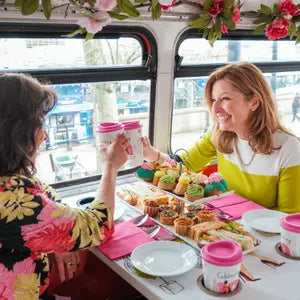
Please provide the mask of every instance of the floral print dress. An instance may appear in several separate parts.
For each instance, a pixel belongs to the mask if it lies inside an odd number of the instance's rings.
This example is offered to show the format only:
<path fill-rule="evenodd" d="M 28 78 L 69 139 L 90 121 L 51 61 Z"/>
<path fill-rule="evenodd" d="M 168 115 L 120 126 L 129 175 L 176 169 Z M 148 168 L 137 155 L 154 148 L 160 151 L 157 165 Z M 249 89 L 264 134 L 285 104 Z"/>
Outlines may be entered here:
<path fill-rule="evenodd" d="M 0 177 L 0 300 L 31 300 L 38 299 L 47 289 L 49 281 L 49 265 L 46 253 L 60 253 L 78 250 L 98 245 L 109 237 L 113 232 L 113 221 L 110 209 L 103 203 L 94 201 L 87 210 L 75 209 L 61 203 L 53 188 L 46 185 L 42 185 L 36 177 L 30 178 L 19 175 L 8 177 Z"/>

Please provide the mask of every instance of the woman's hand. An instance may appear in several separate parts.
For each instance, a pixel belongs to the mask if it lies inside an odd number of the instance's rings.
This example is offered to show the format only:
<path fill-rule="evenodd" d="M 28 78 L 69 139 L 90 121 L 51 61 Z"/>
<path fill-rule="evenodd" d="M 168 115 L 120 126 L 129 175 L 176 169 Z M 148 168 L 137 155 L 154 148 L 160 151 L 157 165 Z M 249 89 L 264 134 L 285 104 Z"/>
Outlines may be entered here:
<path fill-rule="evenodd" d="M 120 134 L 114 142 L 107 146 L 103 147 L 102 146 L 99 150 L 100 158 L 104 168 L 110 168 L 116 170 L 117 170 L 122 167 L 127 160 L 127 149 L 129 148 L 129 144 L 127 138 L 124 134 Z"/>
<path fill-rule="evenodd" d="M 143 155 L 145 160 L 152 161 L 156 161 L 158 158 L 158 150 L 157 150 L 152 146 L 148 137 L 142 137 L 143 151 Z"/>

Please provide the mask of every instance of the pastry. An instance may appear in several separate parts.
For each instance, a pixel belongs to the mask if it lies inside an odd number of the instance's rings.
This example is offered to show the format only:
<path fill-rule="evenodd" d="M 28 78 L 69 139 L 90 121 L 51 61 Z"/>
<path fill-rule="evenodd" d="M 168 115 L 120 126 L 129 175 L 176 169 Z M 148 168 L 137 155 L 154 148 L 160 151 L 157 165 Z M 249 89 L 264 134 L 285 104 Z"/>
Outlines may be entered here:
<path fill-rule="evenodd" d="M 173 197 L 169 199 L 169 205 L 170 205 L 175 207 L 175 211 L 179 213 L 180 215 L 183 212 L 185 205 L 184 201 L 179 199 L 175 197 Z"/>
<path fill-rule="evenodd" d="M 206 221 L 192 226 L 189 231 L 189 235 L 188 236 L 192 239 L 197 241 L 198 240 L 199 240 L 202 235 L 202 234 L 206 233 L 210 230 L 216 229 L 214 230 L 217 230 L 226 227 L 226 225 L 224 222 L 216 221 Z"/>
<path fill-rule="evenodd" d="M 158 205 L 167 205 L 169 202 L 169 196 L 164 193 L 160 191 L 159 192 L 155 192 L 153 195 L 147 196 L 146 195 L 145 200 L 154 200 L 156 201 Z"/>
<path fill-rule="evenodd" d="M 193 222 L 194 225 L 199 223 L 199 219 L 196 214 L 188 212 L 188 213 L 182 215 L 182 217 L 186 217 L 190 218 Z"/>
<path fill-rule="evenodd" d="M 135 206 L 137 203 L 137 198 L 133 193 L 128 190 L 122 190 L 118 192 L 118 195 L 125 201 L 131 205 Z"/>
<path fill-rule="evenodd" d="M 184 195 L 185 191 L 186 191 L 188 186 L 191 181 L 191 177 L 185 173 L 184 173 L 179 177 L 178 182 L 173 192 L 179 195 Z"/>
<path fill-rule="evenodd" d="M 153 179 L 155 171 L 153 164 L 149 163 L 143 163 L 140 168 L 136 171 L 137 176 L 144 180 L 148 182 L 151 182 Z"/>
<path fill-rule="evenodd" d="M 187 188 L 187 189 L 184 195 L 185 199 L 187 199 L 189 201 L 193 202 L 204 197 L 204 189 L 201 185 L 195 184 L 190 184 Z"/>
<path fill-rule="evenodd" d="M 151 217 L 155 218 L 157 215 L 159 210 L 159 206 L 155 200 L 144 200 L 144 214 L 148 214 Z"/>
<path fill-rule="evenodd" d="M 188 206 L 187 207 L 188 212 L 190 212 L 196 214 L 200 211 L 206 208 L 205 207 L 203 204 L 199 203 L 196 204 L 192 204 Z"/>
<path fill-rule="evenodd" d="M 178 218 L 178 213 L 173 211 L 162 211 L 160 214 L 160 222 L 167 225 L 173 225 L 175 220 Z"/>
<path fill-rule="evenodd" d="M 160 178 L 164 175 L 166 174 L 166 172 L 161 170 L 159 170 L 154 173 L 153 181 L 152 183 L 157 186 Z"/>
<path fill-rule="evenodd" d="M 165 190 L 172 191 L 175 187 L 175 178 L 174 176 L 170 174 L 165 174 L 167 175 L 164 175 L 160 178 L 158 183 L 158 187 Z"/>
<path fill-rule="evenodd" d="M 211 174 L 205 182 L 205 186 L 204 191 L 205 197 L 221 194 L 227 190 L 227 184 L 225 180 L 223 179 L 221 174 L 217 172 L 215 172 Z"/>
<path fill-rule="evenodd" d="M 171 211 L 175 212 L 176 211 L 176 207 L 175 207 L 172 205 L 161 205 L 160 204 L 159 209 L 160 212 L 165 211 Z"/>
<path fill-rule="evenodd" d="M 190 228 L 193 226 L 193 222 L 190 218 L 186 217 L 178 217 L 174 222 L 174 228 L 176 233 L 181 235 L 183 236 L 187 236 L 189 233 Z"/>
<path fill-rule="evenodd" d="M 192 182 L 196 184 L 198 184 L 204 187 L 205 185 L 205 183 L 208 178 L 207 176 L 201 173 L 195 173 L 192 177 Z"/>
<path fill-rule="evenodd" d="M 199 222 L 212 221 L 216 220 L 216 214 L 214 212 L 204 209 L 202 210 L 197 213 L 197 217 L 199 218 Z"/>

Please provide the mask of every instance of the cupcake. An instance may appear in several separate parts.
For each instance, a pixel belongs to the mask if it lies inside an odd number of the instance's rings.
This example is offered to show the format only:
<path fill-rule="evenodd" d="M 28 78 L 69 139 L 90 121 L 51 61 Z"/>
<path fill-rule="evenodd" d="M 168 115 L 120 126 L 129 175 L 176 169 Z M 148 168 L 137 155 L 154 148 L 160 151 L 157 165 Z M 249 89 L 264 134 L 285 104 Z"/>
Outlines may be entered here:
<path fill-rule="evenodd" d="M 187 236 L 189 233 L 190 228 L 193 226 L 193 222 L 190 218 L 186 217 L 178 217 L 174 222 L 174 228 L 176 233 L 183 236 Z"/>
<path fill-rule="evenodd" d="M 155 218 L 157 215 L 159 210 L 159 206 L 156 201 L 152 200 L 144 200 L 144 214 L 147 214 L 151 217 Z"/>
<path fill-rule="evenodd" d="M 143 163 L 140 168 L 136 171 L 138 177 L 139 177 L 144 180 L 148 182 L 151 182 L 153 179 L 155 172 L 155 170 L 153 164 L 149 163 Z"/>
<path fill-rule="evenodd" d="M 205 208 L 203 204 L 199 203 L 195 204 L 193 204 L 188 206 L 187 208 L 188 212 L 196 214 L 200 211 L 204 209 Z"/>
<path fill-rule="evenodd" d="M 198 184 L 204 187 L 205 185 L 205 183 L 208 178 L 207 176 L 201 173 L 195 173 L 192 178 L 192 182 L 196 184 Z"/>
<path fill-rule="evenodd" d="M 178 214 L 177 212 L 169 211 L 162 211 L 160 214 L 160 222 L 166 225 L 174 225 L 174 221 L 178 218 Z"/>
<path fill-rule="evenodd" d="M 190 184 L 187 188 L 187 189 L 184 195 L 185 199 L 187 199 L 189 201 L 193 202 L 204 197 L 204 189 L 201 185 L 195 184 Z"/>
<path fill-rule="evenodd" d="M 184 195 L 184 194 L 186 191 L 188 186 L 191 181 L 191 177 L 185 173 L 182 173 L 182 174 L 179 178 L 178 182 L 174 190 L 174 194 L 175 193 L 179 195 Z"/>
<path fill-rule="evenodd" d="M 214 212 L 204 209 L 200 211 L 197 214 L 197 216 L 199 220 L 199 222 L 212 221 L 216 220 L 217 218 L 216 219 L 216 214 Z"/>
<path fill-rule="evenodd" d="M 160 178 L 166 174 L 166 172 L 161 170 L 159 170 L 154 173 L 153 181 L 152 183 L 157 186 Z"/>
<path fill-rule="evenodd" d="M 205 197 L 209 196 L 218 195 L 226 191 L 227 189 L 227 184 L 225 180 L 223 179 L 221 174 L 217 172 L 215 172 L 211 174 L 205 182 L 206 186 L 205 184 L 204 193 Z"/>
<path fill-rule="evenodd" d="M 199 223 L 199 219 L 196 214 L 188 212 L 188 213 L 182 215 L 182 217 L 186 217 L 191 219 L 192 220 L 194 225 Z"/>
<path fill-rule="evenodd" d="M 167 175 L 164 175 L 160 178 L 158 183 L 158 187 L 164 190 L 172 191 L 175 187 L 175 178 L 174 176 L 170 174 L 165 174 Z"/>
<path fill-rule="evenodd" d="M 169 205 L 173 206 L 176 209 L 174 210 L 180 214 L 181 214 L 182 210 L 183 212 L 185 206 L 185 202 L 184 201 L 179 199 L 175 197 L 171 197 L 173 198 L 169 199 Z"/>

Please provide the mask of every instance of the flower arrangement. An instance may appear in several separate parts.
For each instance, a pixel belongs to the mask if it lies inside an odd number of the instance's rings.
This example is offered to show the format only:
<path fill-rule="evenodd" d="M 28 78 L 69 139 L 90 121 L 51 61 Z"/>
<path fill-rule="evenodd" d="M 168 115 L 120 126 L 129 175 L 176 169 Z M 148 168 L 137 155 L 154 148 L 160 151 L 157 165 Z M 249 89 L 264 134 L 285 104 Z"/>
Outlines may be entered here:
<path fill-rule="evenodd" d="M 197 8 L 198 17 L 190 24 L 191 27 L 198 28 L 203 31 L 203 37 L 207 39 L 211 45 L 225 33 L 231 30 L 235 30 L 236 26 L 240 21 L 241 17 L 249 13 L 245 11 L 241 12 L 242 5 L 239 0 L 61 0 L 64 2 L 58 6 L 54 6 L 51 0 L 42 0 L 42 10 L 47 20 L 50 20 L 52 12 L 55 8 L 65 6 L 67 11 L 71 4 L 83 16 L 78 22 L 79 28 L 69 35 L 71 37 L 77 34 L 85 34 L 86 39 L 90 39 L 105 26 L 111 22 L 113 18 L 119 20 L 123 20 L 129 18 L 140 18 L 140 9 L 146 7 L 151 15 L 152 19 L 159 19 L 165 10 L 169 10 L 174 6 L 183 4 L 192 6 Z M 255 13 L 256 19 L 254 22 L 257 26 L 252 34 L 258 34 L 265 33 L 269 40 L 274 40 L 286 37 L 288 34 L 291 39 L 296 35 L 296 43 L 300 43 L 300 25 L 296 24 L 300 22 L 300 4 L 296 5 L 292 0 L 280 0 L 271 8 L 262 4 L 260 9 Z M 30 15 L 38 10 L 40 1 L 38 0 L 15 0 L 15 6 L 20 8 L 23 15 Z"/>

